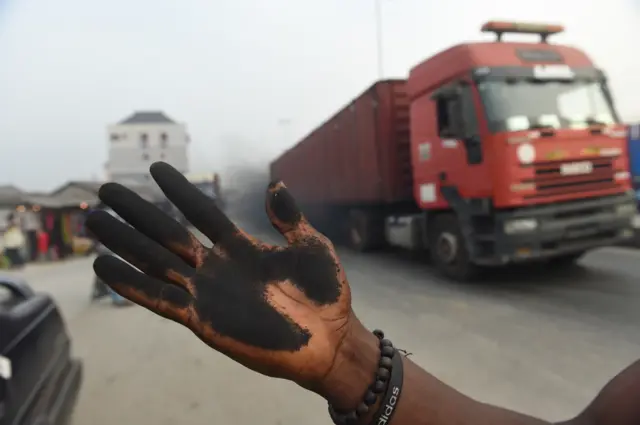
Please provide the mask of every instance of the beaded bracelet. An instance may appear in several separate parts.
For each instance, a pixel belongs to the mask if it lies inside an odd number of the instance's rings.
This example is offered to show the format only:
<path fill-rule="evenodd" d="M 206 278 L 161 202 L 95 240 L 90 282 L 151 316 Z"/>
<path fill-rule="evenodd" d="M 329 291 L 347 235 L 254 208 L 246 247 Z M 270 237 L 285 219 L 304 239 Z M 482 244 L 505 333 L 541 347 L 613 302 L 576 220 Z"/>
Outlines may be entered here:
<path fill-rule="evenodd" d="M 354 410 L 347 412 L 338 412 L 333 406 L 329 405 L 329 413 L 334 424 L 339 425 L 349 425 L 354 423 L 360 418 L 368 413 L 370 409 L 378 400 L 378 396 L 384 392 L 389 380 L 391 373 L 394 355 L 396 351 L 391 341 L 384 338 L 384 333 L 380 330 L 375 329 L 372 333 L 379 339 L 380 351 L 380 358 L 373 384 L 370 385 L 363 399 Z"/>

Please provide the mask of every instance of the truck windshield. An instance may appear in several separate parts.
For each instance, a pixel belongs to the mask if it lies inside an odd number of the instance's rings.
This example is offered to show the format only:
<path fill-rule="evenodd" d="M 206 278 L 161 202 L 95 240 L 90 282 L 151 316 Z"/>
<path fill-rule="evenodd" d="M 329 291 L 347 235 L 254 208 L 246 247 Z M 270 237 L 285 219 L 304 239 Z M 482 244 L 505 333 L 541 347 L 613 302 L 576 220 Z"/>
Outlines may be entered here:
<path fill-rule="evenodd" d="M 489 127 L 492 132 L 511 131 L 519 131 L 531 129 L 561 129 L 568 128 L 573 129 L 586 128 L 591 125 L 605 125 L 617 122 L 613 108 L 601 82 L 579 80 L 567 82 L 555 81 L 536 81 L 520 79 L 512 81 L 499 80 L 485 81 L 478 84 L 478 89 L 486 111 Z"/>

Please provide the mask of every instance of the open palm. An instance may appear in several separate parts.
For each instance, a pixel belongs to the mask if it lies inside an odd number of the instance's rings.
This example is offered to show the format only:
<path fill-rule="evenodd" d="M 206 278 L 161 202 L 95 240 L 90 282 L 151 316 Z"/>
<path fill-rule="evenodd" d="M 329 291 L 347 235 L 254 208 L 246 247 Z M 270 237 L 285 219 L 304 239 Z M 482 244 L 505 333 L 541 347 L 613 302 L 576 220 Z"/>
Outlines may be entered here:
<path fill-rule="evenodd" d="M 331 243 L 309 224 L 282 183 L 269 186 L 266 208 L 271 221 L 289 243 L 286 247 L 270 245 L 255 239 L 234 225 L 217 207 L 214 201 L 186 180 L 184 176 L 168 164 L 160 162 L 152 165 L 151 174 L 162 190 L 192 224 L 213 242 L 213 248 L 207 248 L 188 230 L 153 205 L 122 185 L 111 183 L 103 185 L 99 193 L 100 198 L 131 226 L 121 222 L 106 212 L 97 211 L 88 218 L 87 225 L 100 241 L 130 264 L 112 256 L 99 256 L 94 263 L 95 273 L 119 294 L 156 313 L 186 326 L 208 345 L 241 363 L 263 374 L 291 379 L 299 383 L 316 382 L 332 368 L 337 350 L 347 333 L 352 317 L 350 290 L 344 272 Z"/>

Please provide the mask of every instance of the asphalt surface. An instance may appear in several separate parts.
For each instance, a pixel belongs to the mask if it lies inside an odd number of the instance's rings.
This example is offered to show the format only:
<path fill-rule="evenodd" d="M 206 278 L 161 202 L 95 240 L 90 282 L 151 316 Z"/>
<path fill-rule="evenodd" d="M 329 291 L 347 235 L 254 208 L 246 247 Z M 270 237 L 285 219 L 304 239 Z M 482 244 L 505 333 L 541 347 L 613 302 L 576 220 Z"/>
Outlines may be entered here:
<path fill-rule="evenodd" d="M 413 359 L 442 380 L 474 398 L 554 421 L 569 418 L 585 406 L 611 377 L 640 356 L 640 251 L 613 247 L 591 253 L 581 261 L 580 267 L 561 273 L 552 273 L 539 267 L 504 270 L 474 284 L 455 284 L 436 277 L 428 265 L 394 252 L 366 256 L 346 251 L 339 252 L 353 288 L 355 311 L 370 328 L 382 328 L 397 345 L 413 353 Z M 237 424 L 310 425 L 330 423 L 324 401 L 293 384 L 260 376 L 210 350 L 187 330 L 136 306 L 119 308 L 106 301 L 91 305 L 89 299 L 92 276 L 91 259 L 87 258 L 52 264 L 30 266 L 21 272 L 37 290 L 50 292 L 61 306 L 74 339 L 74 354 L 84 359 L 86 376 L 73 425 L 146 425 Z M 260 232 L 259 237 L 273 238 Z"/>

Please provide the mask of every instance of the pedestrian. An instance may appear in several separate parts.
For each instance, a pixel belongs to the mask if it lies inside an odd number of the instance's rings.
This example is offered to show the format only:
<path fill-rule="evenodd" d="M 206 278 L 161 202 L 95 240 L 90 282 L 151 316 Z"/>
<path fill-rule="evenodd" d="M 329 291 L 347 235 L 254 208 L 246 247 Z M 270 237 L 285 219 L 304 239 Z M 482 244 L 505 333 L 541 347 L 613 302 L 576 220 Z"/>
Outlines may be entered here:
<path fill-rule="evenodd" d="M 18 218 L 11 213 L 8 218 L 8 226 L 3 235 L 4 241 L 5 254 L 9 260 L 11 268 L 21 268 L 24 264 L 23 251 L 25 247 L 26 241 L 24 234 L 20 226 Z"/>
<path fill-rule="evenodd" d="M 269 186 L 267 212 L 273 225 L 286 239 L 287 247 L 275 246 L 258 240 L 239 229 L 204 195 L 166 162 L 151 165 L 151 174 L 170 200 L 183 212 L 187 219 L 215 244 L 208 249 L 186 229 L 125 187 L 114 183 L 103 185 L 99 197 L 131 225 L 126 225 L 105 212 L 96 212 L 89 217 L 87 225 L 102 242 L 131 264 L 109 255 L 98 257 L 93 265 L 97 275 L 118 293 L 156 313 L 188 327 L 206 344 L 256 372 L 272 377 L 288 379 L 321 396 L 328 402 L 330 417 L 336 425 L 447 425 L 451 424 L 542 425 L 548 422 L 469 398 L 436 378 L 411 360 L 379 331 L 368 331 L 353 311 L 348 280 L 332 243 L 309 224 L 282 183 Z M 564 425 L 640 425 L 640 361 L 636 361 L 609 382 L 587 408 Z"/>
<path fill-rule="evenodd" d="M 32 208 L 21 214 L 21 225 L 23 233 L 25 236 L 26 242 L 25 259 L 30 262 L 38 259 L 38 233 L 41 228 L 41 222 L 39 213 Z"/>
<path fill-rule="evenodd" d="M 132 302 L 122 296 L 107 285 L 104 282 L 97 274 L 94 278 L 92 292 L 92 300 L 98 300 L 108 295 L 110 296 L 113 305 L 117 306 L 117 307 L 132 306 Z M 119 258 L 116 254 L 98 240 L 96 240 L 96 254 L 104 256 L 113 256 Z M 110 208 L 105 206 L 95 211 L 102 211 L 119 220 L 119 222 L 123 220 Z"/>
<path fill-rule="evenodd" d="M 49 261 L 49 255 L 50 251 L 49 247 L 50 241 L 49 235 L 47 231 L 43 229 L 39 229 L 37 235 L 37 245 L 38 257 L 39 261 Z"/>

